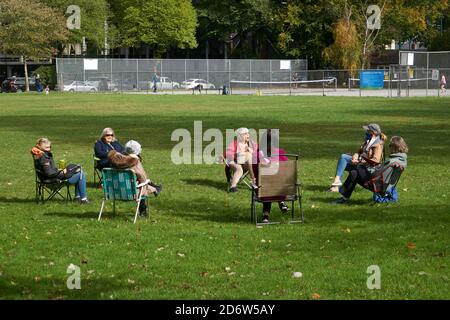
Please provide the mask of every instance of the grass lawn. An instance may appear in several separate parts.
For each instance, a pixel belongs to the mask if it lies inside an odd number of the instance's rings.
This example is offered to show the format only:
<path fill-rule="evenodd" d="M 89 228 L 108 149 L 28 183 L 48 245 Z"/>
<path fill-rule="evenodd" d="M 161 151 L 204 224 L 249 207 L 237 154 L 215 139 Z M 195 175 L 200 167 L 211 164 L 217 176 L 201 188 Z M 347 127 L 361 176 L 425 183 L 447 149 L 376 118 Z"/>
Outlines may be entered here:
<path fill-rule="evenodd" d="M 0 94 L 0 143 L 3 153 L 0 177 L 0 299 L 311 299 L 315 293 L 322 299 L 449 299 L 450 195 L 449 145 L 450 137 L 450 98 L 424 98 L 399 99 L 369 98 L 218 96 L 185 96 L 54 94 L 49 96 L 29 94 Z M 195 120 L 203 120 L 203 130 L 210 128 L 280 128 L 280 143 L 289 153 L 301 153 L 300 176 L 303 186 L 306 223 L 273 225 L 257 228 L 250 221 L 250 192 L 242 188 L 235 194 L 227 193 L 222 165 L 173 165 L 170 159 L 171 149 L 177 143 L 170 140 L 173 129 L 185 128 L 192 132 Z M 362 124 L 377 122 L 388 136 L 403 135 L 410 148 L 408 166 L 399 183 L 399 204 L 373 205 L 370 193 L 358 186 L 350 205 L 334 206 L 329 203 L 337 196 L 326 192 L 340 154 L 356 149 L 363 135 Z M 109 203 L 101 223 L 96 220 L 103 192 L 93 187 L 92 146 L 104 127 L 113 127 L 121 142 L 134 138 L 143 145 L 144 166 L 152 179 L 163 183 L 164 191 L 160 197 L 150 199 L 151 218 L 132 223 L 133 203 L 120 203 L 115 217 Z M 34 173 L 29 151 L 37 139 L 44 135 L 52 140 L 55 159 L 65 158 L 68 163 L 81 163 L 87 173 L 90 204 L 86 206 L 58 201 L 37 205 L 34 200 Z M 67 290 L 67 267 L 72 263 L 81 267 L 81 290 Z M 381 290 L 369 290 L 366 285 L 370 265 L 378 265 L 381 270 Z M 293 272 L 303 272 L 301 279 L 292 277 Z"/>

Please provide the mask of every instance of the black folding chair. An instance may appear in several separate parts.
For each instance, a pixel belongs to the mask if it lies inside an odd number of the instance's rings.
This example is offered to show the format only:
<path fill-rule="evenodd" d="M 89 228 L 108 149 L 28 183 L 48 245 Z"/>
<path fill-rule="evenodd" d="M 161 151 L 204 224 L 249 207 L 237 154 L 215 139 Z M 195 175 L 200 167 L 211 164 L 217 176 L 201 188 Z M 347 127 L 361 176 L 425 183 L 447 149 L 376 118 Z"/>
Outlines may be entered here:
<path fill-rule="evenodd" d="M 304 222 L 304 216 L 302 204 L 302 200 L 301 185 L 298 181 L 298 160 L 299 156 L 294 154 L 284 154 L 282 155 L 272 155 L 272 157 L 284 156 L 289 159 L 286 161 L 273 161 L 268 165 L 258 164 L 257 181 L 258 189 L 252 189 L 251 208 L 251 221 L 255 221 L 256 225 L 276 224 L 281 222 L 259 223 L 257 218 L 256 203 L 273 202 L 281 202 L 279 201 L 291 202 L 291 218 L 290 223 L 300 223 Z M 295 213 L 295 201 L 299 202 L 299 216 L 300 220 L 296 220 Z"/>
<path fill-rule="evenodd" d="M 70 185 L 67 180 L 51 179 L 41 179 L 44 175 L 42 171 L 36 167 L 36 163 L 33 157 L 33 161 L 35 172 L 35 198 L 37 203 L 41 202 L 44 203 L 57 197 L 67 202 L 72 200 L 70 189 Z M 67 190 L 63 191 L 64 187 Z"/>
<path fill-rule="evenodd" d="M 103 181 L 102 172 L 102 170 L 99 165 L 101 159 L 99 158 L 94 154 L 93 156 L 94 168 L 94 186 L 97 187 L 101 185 Z M 97 182 L 98 179 L 98 184 Z"/>

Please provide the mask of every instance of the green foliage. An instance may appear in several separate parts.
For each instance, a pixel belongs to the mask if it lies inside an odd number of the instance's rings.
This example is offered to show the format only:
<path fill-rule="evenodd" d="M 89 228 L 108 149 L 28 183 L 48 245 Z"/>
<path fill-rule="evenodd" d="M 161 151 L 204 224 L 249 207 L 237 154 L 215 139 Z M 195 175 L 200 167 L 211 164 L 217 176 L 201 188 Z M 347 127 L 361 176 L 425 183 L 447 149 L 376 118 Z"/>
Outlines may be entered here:
<path fill-rule="evenodd" d="M 13 55 L 23 56 L 27 58 L 50 58 L 55 51 L 54 46 L 56 42 L 67 40 L 67 32 L 63 15 L 53 9 L 34 0 L 0 0 L 0 52 Z"/>
<path fill-rule="evenodd" d="M 195 11 L 190 0 L 147 0 L 143 1 L 133 0 L 122 1 L 123 15 L 122 15 L 119 28 L 122 35 L 122 45 L 127 46 L 137 47 L 143 44 L 147 44 L 153 47 L 156 55 L 160 55 L 166 51 L 171 47 L 175 47 L 183 49 L 196 47 L 195 31 L 197 24 L 197 19 Z"/>
<path fill-rule="evenodd" d="M 56 68 L 55 66 L 40 66 L 40 67 L 36 69 L 33 73 L 33 75 L 35 75 L 39 74 L 40 77 L 42 82 L 43 86 L 49 85 L 50 89 L 54 89 L 57 83 L 57 79 Z"/>
<path fill-rule="evenodd" d="M 71 14 L 66 14 L 67 8 L 71 5 L 78 5 L 81 10 L 81 28 L 78 30 L 70 30 L 70 37 L 69 41 L 72 43 L 81 43 L 83 36 L 100 48 L 104 48 L 105 31 L 104 22 L 108 20 L 110 13 L 108 4 L 106 0 L 39 0 L 56 9 L 67 18 Z"/>

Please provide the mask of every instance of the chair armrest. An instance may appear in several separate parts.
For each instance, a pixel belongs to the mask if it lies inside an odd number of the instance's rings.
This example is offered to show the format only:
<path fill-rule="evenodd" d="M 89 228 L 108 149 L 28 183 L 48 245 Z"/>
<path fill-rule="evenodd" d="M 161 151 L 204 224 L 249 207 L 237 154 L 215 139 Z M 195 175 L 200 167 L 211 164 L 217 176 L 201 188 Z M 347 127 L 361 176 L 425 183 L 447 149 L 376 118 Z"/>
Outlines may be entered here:
<path fill-rule="evenodd" d="M 146 181 L 142 183 L 137 185 L 137 186 L 135 187 L 140 188 L 148 184 L 149 182 L 150 184 L 150 180 L 148 178 Z"/>

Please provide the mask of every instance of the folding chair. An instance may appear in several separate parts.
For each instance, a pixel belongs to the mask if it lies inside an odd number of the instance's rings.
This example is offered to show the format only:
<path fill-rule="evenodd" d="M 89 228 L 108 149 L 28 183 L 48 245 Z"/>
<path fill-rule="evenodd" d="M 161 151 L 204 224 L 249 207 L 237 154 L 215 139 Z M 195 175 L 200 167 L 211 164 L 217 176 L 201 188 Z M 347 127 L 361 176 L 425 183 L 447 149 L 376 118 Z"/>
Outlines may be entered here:
<path fill-rule="evenodd" d="M 404 170 L 404 167 L 398 163 L 394 162 L 394 163 L 387 167 L 382 171 L 376 175 L 371 178 L 368 182 L 363 185 L 364 188 L 368 189 L 373 192 L 375 196 L 377 195 L 384 198 L 388 198 L 392 197 L 392 193 L 398 183 L 401 176 Z"/>
<path fill-rule="evenodd" d="M 270 165 L 258 164 L 257 181 L 258 189 L 252 189 L 251 216 L 251 221 L 255 221 L 256 225 L 276 224 L 281 222 L 259 223 L 257 218 L 256 205 L 257 203 L 286 201 L 291 202 L 291 219 L 290 223 L 300 223 L 304 222 L 304 216 L 302 204 L 302 200 L 301 185 L 298 181 L 298 160 L 299 156 L 294 154 L 285 154 L 281 155 L 272 155 L 272 157 L 285 156 L 290 160 L 284 161 L 272 162 Z M 295 211 L 294 207 L 295 201 L 298 201 L 300 212 L 300 220 L 296 220 L 294 215 Z"/>
<path fill-rule="evenodd" d="M 96 187 L 101 185 L 102 183 L 102 173 L 100 168 L 99 170 L 99 163 L 101 159 L 95 156 L 95 154 L 93 155 L 94 167 L 94 186 Z M 98 185 L 96 181 L 96 180 L 98 180 Z"/>
<path fill-rule="evenodd" d="M 224 157 L 223 162 L 225 165 L 225 174 L 227 179 L 228 187 L 230 187 L 233 174 L 232 170 L 229 164 L 229 161 L 225 158 Z M 248 170 L 244 170 L 242 175 L 237 184 L 238 185 L 242 183 L 243 183 L 250 189 L 252 189 L 251 182 L 251 180 L 249 176 L 249 172 Z"/>
<path fill-rule="evenodd" d="M 98 221 L 100 221 L 104 206 L 106 200 L 113 200 L 113 213 L 115 213 L 115 204 L 116 200 L 125 201 L 135 201 L 137 205 L 133 224 L 136 223 L 140 205 L 140 200 L 143 192 L 143 188 L 149 181 L 140 184 L 139 185 L 135 173 L 129 169 L 120 170 L 122 169 L 104 168 L 102 171 L 104 196 L 98 218 Z"/>
<path fill-rule="evenodd" d="M 70 189 L 70 185 L 68 181 L 56 179 L 44 179 L 44 174 L 41 170 L 37 168 L 36 163 L 33 157 L 33 162 L 35 173 L 35 199 L 38 204 L 41 200 L 43 204 L 44 203 L 49 200 L 51 200 L 57 196 L 63 200 L 67 202 L 72 200 Z M 61 189 L 66 188 L 65 197 L 63 194 Z"/>

